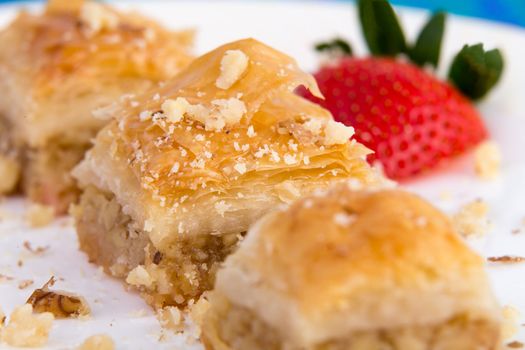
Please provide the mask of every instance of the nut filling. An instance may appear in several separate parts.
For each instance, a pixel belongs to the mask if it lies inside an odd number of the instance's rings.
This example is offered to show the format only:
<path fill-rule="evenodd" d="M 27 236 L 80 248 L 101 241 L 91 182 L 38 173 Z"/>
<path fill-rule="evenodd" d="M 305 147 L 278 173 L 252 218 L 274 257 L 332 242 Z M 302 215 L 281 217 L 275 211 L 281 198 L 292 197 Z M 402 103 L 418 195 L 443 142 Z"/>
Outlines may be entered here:
<path fill-rule="evenodd" d="M 91 186 L 83 194 L 79 204 L 73 211 L 77 226 L 81 249 L 87 253 L 91 261 L 104 267 L 107 272 L 116 277 L 126 279 L 129 284 L 140 290 L 147 302 L 156 307 L 162 307 L 168 305 L 185 306 L 189 300 L 198 298 L 203 292 L 212 288 L 216 271 L 220 264 L 236 247 L 241 234 L 232 234 L 218 235 L 212 234 L 193 237 L 182 237 L 171 245 L 164 251 L 158 251 L 147 237 L 147 233 L 136 227 L 131 218 L 123 213 L 114 196 Z"/>

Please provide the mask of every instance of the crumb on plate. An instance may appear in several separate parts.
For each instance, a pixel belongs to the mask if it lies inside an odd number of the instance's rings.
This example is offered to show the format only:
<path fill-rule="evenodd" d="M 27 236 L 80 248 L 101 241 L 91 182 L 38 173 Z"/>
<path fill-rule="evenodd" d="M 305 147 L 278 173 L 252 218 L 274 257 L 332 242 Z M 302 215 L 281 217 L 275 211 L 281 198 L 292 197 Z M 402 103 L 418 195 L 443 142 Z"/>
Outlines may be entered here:
<path fill-rule="evenodd" d="M 28 287 L 34 283 L 34 281 L 32 280 L 23 280 L 19 282 L 18 287 L 21 291 L 22 290 Z"/>
<path fill-rule="evenodd" d="M 101 334 L 97 335 L 94 335 L 87 338 L 78 348 L 78 350 L 115 350 L 115 345 L 113 339 L 109 336 L 105 334 Z"/>
<path fill-rule="evenodd" d="M 506 344 L 506 347 L 509 349 L 520 349 L 524 347 L 524 344 L 521 342 L 517 341 L 513 341 Z"/>
<path fill-rule="evenodd" d="M 48 312 L 40 314 L 33 314 L 33 310 L 31 304 L 25 304 L 18 307 L 12 312 L 8 323 L 2 331 L 1 336 L 2 341 L 11 346 L 18 347 L 39 347 L 45 345 L 47 342 L 54 318 L 53 314 Z"/>
<path fill-rule="evenodd" d="M 182 312 L 176 307 L 172 306 L 168 306 L 161 309 L 157 311 L 157 318 L 162 328 L 170 330 L 177 333 L 184 331 L 184 316 Z"/>
<path fill-rule="evenodd" d="M 55 282 L 54 277 L 51 277 L 49 281 L 41 288 L 35 290 L 31 295 L 27 301 L 27 303 L 32 305 L 36 313 L 42 313 L 51 312 L 56 318 L 81 317 L 87 317 L 90 313 L 90 308 L 85 298 L 74 294 L 62 291 L 56 291 L 49 289 Z"/>
<path fill-rule="evenodd" d="M 489 257 L 486 259 L 491 262 L 504 263 L 521 263 L 525 262 L 525 257 L 509 255 L 503 255 L 505 256 Z"/>
<path fill-rule="evenodd" d="M 520 316 L 519 311 L 515 308 L 506 304 L 502 309 L 503 318 L 502 329 L 502 335 L 503 339 L 508 339 L 512 337 L 517 333 L 519 328 L 518 325 L 518 320 Z"/>
<path fill-rule="evenodd" d="M 27 222 L 30 226 L 34 228 L 46 226 L 53 221 L 55 215 L 54 208 L 49 206 L 44 205 L 35 203 L 32 203 L 26 212 L 25 218 Z"/>
<path fill-rule="evenodd" d="M 501 155 L 499 147 L 493 140 L 488 140 L 483 142 L 477 146 L 474 153 L 475 169 L 476 174 L 481 178 L 487 180 L 496 179 L 500 172 L 501 159 Z"/>
<path fill-rule="evenodd" d="M 457 232 L 462 236 L 467 238 L 472 236 L 479 237 L 485 235 L 490 227 L 487 215 L 489 208 L 486 202 L 478 199 L 461 207 L 457 213 L 453 215 L 452 220 Z"/>
<path fill-rule="evenodd" d="M 49 249 L 49 246 L 38 246 L 35 248 L 34 249 L 29 241 L 24 241 L 23 243 L 23 247 L 30 252 L 36 255 L 39 255 L 43 253 Z"/>

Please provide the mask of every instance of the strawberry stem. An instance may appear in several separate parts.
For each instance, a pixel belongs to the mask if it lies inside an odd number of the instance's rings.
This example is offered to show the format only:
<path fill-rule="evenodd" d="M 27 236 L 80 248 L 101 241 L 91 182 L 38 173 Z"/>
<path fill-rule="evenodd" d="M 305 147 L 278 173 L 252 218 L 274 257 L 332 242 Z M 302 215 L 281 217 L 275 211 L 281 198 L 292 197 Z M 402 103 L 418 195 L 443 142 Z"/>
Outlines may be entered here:
<path fill-rule="evenodd" d="M 423 66 L 428 63 L 429 64 L 436 68 L 438 65 L 441 49 L 446 17 L 445 12 L 436 12 L 428 21 L 421 31 L 414 46 L 408 52 L 410 60 L 419 66 Z"/>
<path fill-rule="evenodd" d="M 466 44 L 454 59 L 449 72 L 449 79 L 461 92 L 473 100 L 477 100 L 485 96 L 490 89 L 499 81 L 504 67 L 504 61 L 501 52 L 497 49 L 485 51 L 482 43 L 470 46 Z"/>
<path fill-rule="evenodd" d="M 359 14 L 362 30 L 370 51 L 373 55 L 380 56 L 394 56 L 407 51 L 405 37 L 396 15 L 393 9 L 387 0 L 359 0 L 358 3 Z"/>

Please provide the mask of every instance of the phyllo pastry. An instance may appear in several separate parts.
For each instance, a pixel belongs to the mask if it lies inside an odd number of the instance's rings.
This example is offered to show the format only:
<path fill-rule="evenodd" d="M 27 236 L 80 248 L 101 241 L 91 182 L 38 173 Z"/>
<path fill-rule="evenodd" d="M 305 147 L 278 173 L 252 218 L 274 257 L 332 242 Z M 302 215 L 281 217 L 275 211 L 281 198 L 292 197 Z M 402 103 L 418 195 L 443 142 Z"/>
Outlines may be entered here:
<path fill-rule="evenodd" d="M 91 260 L 103 266 L 111 273 L 140 288 L 149 302 L 157 306 L 168 304 L 182 305 L 212 287 L 216 268 L 252 223 L 262 215 L 300 196 L 338 181 L 352 179 L 367 184 L 382 180 L 366 163 L 365 157 L 369 152 L 364 146 L 349 140 L 354 130 L 332 120 L 328 111 L 294 94 L 294 89 L 301 84 L 320 94 L 312 76 L 301 71 L 293 59 L 253 39 L 247 39 L 224 45 L 197 59 L 163 87 L 149 92 L 138 99 L 139 105 L 135 106 L 128 102 L 109 112 L 115 120 L 100 132 L 85 159 L 73 172 L 85 189 L 75 215 L 81 249 L 88 253 Z"/>
<path fill-rule="evenodd" d="M 340 350 L 499 350 L 500 338 L 500 310 L 490 290 L 483 259 L 469 249 L 455 232 L 446 216 L 417 196 L 397 190 L 368 191 L 354 190 L 345 185 L 339 185 L 324 195 L 308 197 L 298 201 L 285 210 L 268 214 L 251 228 L 238 250 L 225 261 L 224 266 L 217 274 L 216 286 L 210 297 L 210 308 L 205 315 L 203 333 L 204 341 L 208 350 Z"/>
<path fill-rule="evenodd" d="M 19 173 L 22 179 L 20 188 L 33 200 L 54 206 L 58 212 L 63 213 L 78 192 L 68 172 L 81 160 L 85 151 L 90 146 L 90 140 L 106 122 L 92 117 L 92 111 L 109 103 L 124 95 L 131 95 L 152 87 L 161 81 L 170 78 L 191 60 L 189 52 L 192 40 L 192 32 L 170 32 L 153 21 L 135 14 L 123 14 L 105 5 L 94 2 L 75 0 L 51 0 L 43 12 L 36 14 L 22 11 L 7 28 L 0 32 L 0 132 L 0 169 L 9 181 L 0 186 L 0 194 L 16 190 Z"/>

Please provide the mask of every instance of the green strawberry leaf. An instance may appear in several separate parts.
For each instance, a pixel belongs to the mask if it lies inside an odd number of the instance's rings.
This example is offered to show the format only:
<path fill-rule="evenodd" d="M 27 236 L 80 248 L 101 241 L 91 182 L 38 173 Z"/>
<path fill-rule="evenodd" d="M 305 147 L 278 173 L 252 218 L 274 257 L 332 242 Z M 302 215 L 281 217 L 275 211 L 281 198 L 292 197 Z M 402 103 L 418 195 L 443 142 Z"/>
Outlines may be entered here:
<path fill-rule="evenodd" d="M 430 63 L 435 69 L 438 65 L 440 55 L 445 24 L 446 14 L 443 12 L 437 12 L 428 21 L 421 31 L 413 48 L 410 49 L 409 54 L 410 59 L 419 66 L 423 66 Z"/>
<path fill-rule="evenodd" d="M 466 44 L 454 59 L 449 72 L 449 80 L 464 94 L 474 100 L 482 98 L 500 79 L 504 66 L 504 61 L 501 52 L 497 49 L 485 51 L 482 43 L 470 46 Z"/>
<path fill-rule="evenodd" d="M 326 52 L 329 54 L 335 54 L 345 56 L 353 56 L 353 51 L 349 43 L 343 39 L 339 38 L 332 39 L 333 40 L 316 44 L 314 49 L 319 52 Z"/>
<path fill-rule="evenodd" d="M 395 56 L 400 53 L 407 52 L 406 40 L 396 15 L 393 9 L 387 0 L 358 0 L 358 6 L 359 14 L 362 30 L 370 51 L 373 55 L 382 56 Z"/>

